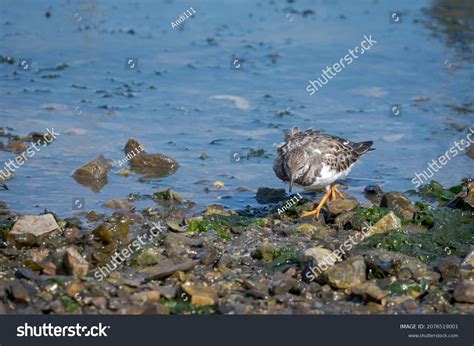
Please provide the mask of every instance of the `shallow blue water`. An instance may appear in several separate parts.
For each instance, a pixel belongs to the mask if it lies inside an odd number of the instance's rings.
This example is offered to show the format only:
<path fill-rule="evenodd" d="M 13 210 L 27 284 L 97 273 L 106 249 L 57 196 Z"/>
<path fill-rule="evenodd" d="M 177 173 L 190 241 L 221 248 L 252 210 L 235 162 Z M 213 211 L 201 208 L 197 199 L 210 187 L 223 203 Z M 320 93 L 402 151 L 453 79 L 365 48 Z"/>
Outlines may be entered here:
<path fill-rule="evenodd" d="M 349 176 L 350 193 L 362 198 L 364 185 L 379 183 L 385 191 L 411 189 L 413 175 L 427 168 L 427 163 L 450 148 L 454 140 L 465 137 L 468 126 L 474 124 L 474 113 L 455 111 L 454 105 L 473 111 L 472 16 L 459 20 L 469 30 L 453 38 L 447 34 L 443 23 L 427 13 L 440 1 L 398 1 L 396 6 L 387 1 L 297 1 L 293 4 L 281 1 L 201 1 L 197 3 L 162 1 L 68 1 L 63 4 L 40 1 L 2 1 L 0 7 L 0 55 L 31 59 L 31 69 L 19 72 L 16 65 L 0 64 L 0 127 L 8 127 L 13 134 L 25 135 L 30 132 L 53 128 L 61 134 L 56 142 L 43 149 L 16 171 L 16 178 L 8 182 L 9 191 L 0 191 L 0 198 L 13 210 L 36 213 L 46 208 L 70 216 L 73 198 L 85 198 L 87 210 L 101 210 L 104 200 L 126 197 L 129 193 L 150 193 L 170 187 L 198 205 L 196 210 L 210 203 L 220 203 L 235 208 L 256 204 L 255 191 L 260 186 L 285 187 L 272 172 L 274 144 L 283 140 L 283 129 L 315 127 L 354 141 L 374 140 L 376 149 L 357 164 Z M 150 152 L 161 152 L 178 160 L 182 167 L 175 175 L 162 179 L 144 180 L 138 175 L 123 177 L 116 175 L 117 168 L 109 175 L 108 184 L 97 194 L 78 184 L 71 176 L 74 170 L 101 154 L 115 162 L 123 158 L 123 147 L 129 138 L 135 138 Z M 317 78 L 325 66 L 334 64 L 363 40 L 364 35 L 371 35 L 378 43 L 349 65 L 312 97 L 306 90 L 308 80 Z M 454 184 L 473 171 L 473 161 L 465 155 L 459 155 L 439 171 L 434 178 L 446 185 Z M 246 153 L 250 148 L 268 151 L 272 157 L 233 161 L 232 153 Z M 230 100 L 212 97 L 218 95 L 233 95 L 247 100 L 249 109 L 240 109 Z M 190 5 L 197 13 L 176 28 L 170 26 Z M 390 24 L 389 11 L 401 11 L 402 24 Z M 400 116 L 390 115 L 389 108 L 394 104 L 402 106 Z M 127 58 L 138 58 L 135 69 L 126 69 Z M 16 156 L 12 153 L 0 152 L 0 163 Z M 222 181 L 226 187 L 218 191 L 211 186 L 216 179 Z M 236 192 L 241 185 L 250 188 L 250 192 Z M 209 155 L 205 161 L 198 159 L 202 151 Z M 201 179 L 210 180 L 205 184 L 194 184 Z M 315 14 L 301 15 L 310 8 Z M 54 69 L 62 64 L 68 64 L 64 69 Z M 77 135 L 65 134 L 73 128 Z"/>

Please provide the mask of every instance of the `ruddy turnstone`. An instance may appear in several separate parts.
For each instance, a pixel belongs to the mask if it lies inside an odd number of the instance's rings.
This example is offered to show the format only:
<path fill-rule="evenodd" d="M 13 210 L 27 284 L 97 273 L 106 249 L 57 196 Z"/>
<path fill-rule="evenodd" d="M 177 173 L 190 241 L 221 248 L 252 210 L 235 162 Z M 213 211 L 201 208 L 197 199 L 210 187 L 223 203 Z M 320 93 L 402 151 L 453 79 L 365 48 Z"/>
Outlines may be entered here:
<path fill-rule="evenodd" d="M 318 206 L 312 211 L 303 213 L 303 217 L 314 215 L 318 218 L 322 208 L 329 198 L 336 199 L 338 196 L 344 198 L 343 194 L 337 189 L 338 184 L 331 185 L 337 180 L 344 178 L 358 159 L 369 151 L 374 150 L 372 141 L 355 143 L 340 137 L 330 135 L 311 129 L 301 132 L 296 126 L 290 131 L 285 131 L 285 142 L 277 146 L 277 154 L 273 168 L 278 178 L 285 182 L 289 183 L 289 193 L 293 185 L 297 185 L 306 190 L 319 190 L 326 187 L 326 192 Z"/>

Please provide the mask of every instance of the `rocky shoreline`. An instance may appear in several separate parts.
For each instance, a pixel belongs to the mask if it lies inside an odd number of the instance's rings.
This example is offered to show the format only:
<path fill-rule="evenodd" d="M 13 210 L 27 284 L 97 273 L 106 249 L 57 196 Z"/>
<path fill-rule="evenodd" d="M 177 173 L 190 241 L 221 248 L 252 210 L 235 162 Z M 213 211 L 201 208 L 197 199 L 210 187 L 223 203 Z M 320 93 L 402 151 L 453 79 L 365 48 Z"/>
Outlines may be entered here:
<path fill-rule="evenodd" d="M 16 214 L 0 201 L 0 314 L 293 314 L 431 314 L 474 313 L 474 182 L 465 179 L 459 186 L 447 189 L 435 182 L 405 194 L 398 192 L 383 193 L 378 186 L 367 186 L 366 193 L 372 204 L 364 206 L 350 197 L 328 203 L 319 220 L 299 217 L 303 211 L 313 208 L 314 202 L 304 197 L 283 213 L 277 212 L 286 199 L 263 208 L 234 211 L 212 204 L 203 212 L 191 216 L 191 203 L 169 189 L 150 196 L 130 195 L 127 199 L 106 202 L 115 210 L 111 216 L 91 211 L 66 220 L 48 211 L 38 216 Z M 99 268 L 103 268 L 127 248 L 130 253 L 99 281 L 93 274 Z M 161 225 L 157 234 L 139 247 L 130 246 L 138 237 L 151 230 L 154 224 Z M 157 206 L 137 212 L 133 203 L 145 199 L 153 200 Z M 268 193 L 273 199 L 279 192 L 268 188 L 260 190 L 259 197 L 262 201 Z M 364 231 L 364 237 L 350 244 L 349 239 L 356 239 Z M 335 254 L 332 263 L 326 263 L 329 254 Z"/>

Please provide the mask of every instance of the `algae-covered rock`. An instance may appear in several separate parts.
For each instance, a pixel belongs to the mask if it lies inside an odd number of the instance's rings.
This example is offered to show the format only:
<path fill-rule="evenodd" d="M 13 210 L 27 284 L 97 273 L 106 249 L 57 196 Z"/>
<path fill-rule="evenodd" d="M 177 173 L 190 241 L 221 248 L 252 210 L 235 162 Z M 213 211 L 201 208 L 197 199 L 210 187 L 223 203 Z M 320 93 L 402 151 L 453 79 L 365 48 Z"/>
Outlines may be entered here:
<path fill-rule="evenodd" d="M 383 234 L 391 231 L 392 230 L 401 228 L 401 221 L 393 212 L 389 212 L 373 226 L 369 228 L 370 234 L 370 235 L 379 234 Z"/>

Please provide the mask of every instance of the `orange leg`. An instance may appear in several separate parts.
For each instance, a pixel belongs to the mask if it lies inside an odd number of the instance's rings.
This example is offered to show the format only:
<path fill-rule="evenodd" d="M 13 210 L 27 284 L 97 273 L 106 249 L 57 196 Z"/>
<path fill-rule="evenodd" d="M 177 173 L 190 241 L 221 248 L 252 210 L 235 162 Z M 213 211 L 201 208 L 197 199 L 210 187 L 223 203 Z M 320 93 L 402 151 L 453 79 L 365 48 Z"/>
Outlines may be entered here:
<path fill-rule="evenodd" d="M 313 215 L 316 215 L 316 218 L 319 218 L 320 212 L 323 207 L 326 203 L 329 198 L 333 200 L 337 199 L 338 197 L 342 198 L 346 197 L 336 188 L 340 185 L 336 184 L 332 186 L 331 186 L 325 194 L 316 208 L 312 211 L 307 212 L 303 212 L 302 216 L 300 217 L 305 217 Z"/>
<path fill-rule="evenodd" d="M 313 215 L 316 215 L 316 218 L 319 218 L 320 212 L 320 211 L 331 195 L 332 193 L 332 189 L 329 189 L 325 194 L 319 204 L 313 211 L 305 212 L 303 213 L 301 217 L 305 217 Z"/>

